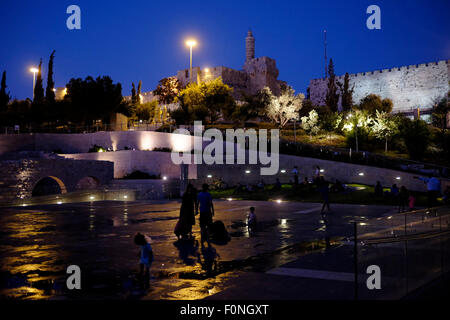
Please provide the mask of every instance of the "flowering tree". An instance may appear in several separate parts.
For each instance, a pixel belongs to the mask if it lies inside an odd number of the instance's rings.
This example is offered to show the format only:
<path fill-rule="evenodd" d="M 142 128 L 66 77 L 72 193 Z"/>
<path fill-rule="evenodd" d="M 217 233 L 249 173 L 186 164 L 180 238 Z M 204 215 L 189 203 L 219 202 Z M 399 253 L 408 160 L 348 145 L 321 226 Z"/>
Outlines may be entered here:
<path fill-rule="evenodd" d="M 308 115 L 308 116 L 301 117 L 301 126 L 303 130 L 304 130 L 311 135 L 309 136 L 315 135 L 318 133 L 320 129 L 319 124 L 319 119 L 318 114 L 316 110 L 311 110 Z"/>
<path fill-rule="evenodd" d="M 294 119 L 298 120 L 299 115 L 298 112 L 302 108 L 302 104 L 304 99 L 304 94 L 299 94 L 295 95 L 295 92 L 293 88 L 288 85 L 281 93 L 281 95 L 277 97 L 278 96 L 273 95 L 269 88 L 265 87 L 263 90 L 269 97 L 268 103 L 265 114 L 270 119 L 274 122 L 277 123 L 280 128 L 284 127 L 290 120 Z"/>
<path fill-rule="evenodd" d="M 378 139 L 385 140 L 385 153 L 388 149 L 388 140 L 399 132 L 397 124 L 396 119 L 387 112 L 381 111 L 376 110 L 375 120 L 373 120 L 372 131 L 373 133 Z"/>

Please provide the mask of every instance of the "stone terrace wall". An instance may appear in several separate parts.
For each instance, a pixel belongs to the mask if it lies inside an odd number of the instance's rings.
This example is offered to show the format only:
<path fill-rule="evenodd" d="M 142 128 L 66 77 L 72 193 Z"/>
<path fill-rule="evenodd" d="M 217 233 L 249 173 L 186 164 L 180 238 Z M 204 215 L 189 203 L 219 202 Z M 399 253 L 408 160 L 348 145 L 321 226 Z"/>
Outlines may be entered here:
<path fill-rule="evenodd" d="M 369 94 L 376 94 L 384 98 L 392 99 L 394 107 L 393 112 L 409 112 L 418 107 L 422 109 L 430 109 L 436 99 L 442 98 L 449 91 L 450 69 L 450 60 L 443 61 L 386 69 L 354 74 L 349 74 L 350 78 L 350 87 L 354 86 L 353 100 L 356 104 L 363 98 Z M 310 98 L 314 104 L 320 105 L 324 105 L 327 88 L 328 79 L 322 78 L 320 79 L 312 79 L 310 82 Z M 344 75 L 337 77 L 337 81 L 343 83 Z"/>
<path fill-rule="evenodd" d="M 188 151 L 193 149 L 193 145 L 194 137 L 185 135 L 165 133 L 152 131 L 118 131 L 106 132 L 102 132 L 79 134 L 54 134 L 46 133 L 24 134 L 14 134 L 0 135 L 0 154 L 15 151 L 44 151 L 53 152 L 58 150 L 58 153 L 86 153 L 94 144 L 114 150 L 122 150 L 126 147 L 138 150 L 151 150 L 155 148 L 167 148 L 182 151 Z"/>
<path fill-rule="evenodd" d="M 195 183 L 211 182 L 216 178 L 220 178 L 229 185 L 235 185 L 239 182 L 244 185 L 248 183 L 255 184 L 262 180 L 267 184 L 273 184 L 278 177 L 283 184 L 293 180 L 292 170 L 294 166 L 298 166 L 299 176 L 300 182 L 306 177 L 311 178 L 314 174 L 317 165 L 324 170 L 323 174 L 327 180 L 334 182 L 337 179 L 344 183 L 357 183 L 371 185 L 375 185 L 376 181 L 380 181 L 383 186 L 389 187 L 394 183 L 400 186 L 405 185 L 408 189 L 418 191 L 426 191 L 426 185 L 421 181 L 413 178 L 415 174 L 388 169 L 367 166 L 354 164 L 343 163 L 304 157 L 299 157 L 287 155 L 280 155 L 280 166 L 278 175 L 268 176 L 260 176 L 260 165 L 198 165 L 197 170 L 198 179 Z M 450 184 L 450 180 L 441 180 L 441 189 L 443 190 L 446 185 Z M 281 173 L 281 170 L 286 170 L 286 173 Z M 250 173 L 246 173 L 245 170 L 250 170 Z M 212 175 L 212 178 L 208 178 L 207 175 Z M 364 174 L 362 177 L 360 173 Z"/>
<path fill-rule="evenodd" d="M 163 152 L 122 150 L 124 151 L 108 152 L 102 152 L 74 154 L 62 154 L 61 156 L 70 159 L 99 160 L 110 161 L 114 163 L 114 179 L 122 178 L 126 175 L 136 170 L 139 170 L 154 175 L 160 174 L 161 177 L 165 176 L 169 179 L 180 179 L 181 171 L 180 166 L 173 163 L 171 159 L 171 152 Z M 190 164 L 189 173 L 191 179 L 196 179 L 196 167 Z"/>
<path fill-rule="evenodd" d="M 40 180 L 46 177 L 53 177 L 61 181 L 66 192 L 75 191 L 77 185 L 80 180 L 88 176 L 93 177 L 98 181 L 100 185 L 108 185 L 113 178 L 113 163 L 105 161 L 78 161 L 66 159 L 22 159 L 20 160 L 6 160 L 0 161 L 0 170 L 1 174 L 0 181 L 0 203 L 7 202 L 19 199 L 23 199 L 31 197 L 33 189 Z"/>

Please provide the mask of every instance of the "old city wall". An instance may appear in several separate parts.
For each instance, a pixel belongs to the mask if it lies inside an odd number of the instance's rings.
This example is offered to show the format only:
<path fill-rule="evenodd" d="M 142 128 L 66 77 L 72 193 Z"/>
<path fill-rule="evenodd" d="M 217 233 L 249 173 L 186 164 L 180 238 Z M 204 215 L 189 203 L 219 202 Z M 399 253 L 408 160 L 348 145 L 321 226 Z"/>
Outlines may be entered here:
<path fill-rule="evenodd" d="M 386 69 L 354 74 L 350 74 L 350 87 L 354 86 L 353 101 L 357 103 L 366 96 L 373 93 L 392 100 L 394 105 L 394 112 L 410 112 L 418 107 L 426 109 L 432 107 L 436 100 L 442 98 L 449 90 L 450 59 L 442 61 L 424 64 L 405 66 L 398 68 Z M 324 106 L 328 79 L 322 78 L 320 79 L 314 79 L 310 81 L 310 97 L 313 103 Z M 344 76 L 339 76 L 336 81 L 343 83 Z"/>

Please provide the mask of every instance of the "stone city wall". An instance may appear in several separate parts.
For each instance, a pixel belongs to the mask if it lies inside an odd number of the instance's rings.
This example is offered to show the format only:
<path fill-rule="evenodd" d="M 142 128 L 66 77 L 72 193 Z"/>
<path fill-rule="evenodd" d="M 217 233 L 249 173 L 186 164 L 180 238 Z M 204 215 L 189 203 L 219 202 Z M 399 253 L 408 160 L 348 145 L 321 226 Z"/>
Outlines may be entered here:
<path fill-rule="evenodd" d="M 393 112 L 410 112 L 419 107 L 422 109 L 431 109 L 436 100 L 445 96 L 449 90 L 450 70 L 450 59 L 441 61 L 423 64 L 406 66 L 395 68 L 379 70 L 354 74 L 349 74 L 350 84 L 350 88 L 354 86 L 353 99 L 355 103 L 359 103 L 361 99 L 370 94 L 376 94 L 384 98 L 390 98 L 393 102 Z M 320 79 L 312 79 L 309 86 L 310 92 L 310 98 L 315 105 L 324 105 L 327 88 L 328 79 L 322 78 Z M 337 81 L 343 83 L 344 79 L 344 75 L 337 77 Z"/>

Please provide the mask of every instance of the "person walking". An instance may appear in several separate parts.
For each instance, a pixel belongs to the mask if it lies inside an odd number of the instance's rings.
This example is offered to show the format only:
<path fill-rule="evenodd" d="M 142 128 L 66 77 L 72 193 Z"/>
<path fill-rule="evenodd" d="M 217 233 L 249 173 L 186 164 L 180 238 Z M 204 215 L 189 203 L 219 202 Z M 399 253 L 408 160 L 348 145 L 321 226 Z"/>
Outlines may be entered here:
<path fill-rule="evenodd" d="M 298 173 L 299 175 L 298 169 L 297 165 L 296 167 L 295 165 L 292 171 L 292 172 L 294 176 L 294 187 L 297 187 L 299 183 L 299 178 Z"/>
<path fill-rule="evenodd" d="M 208 191 L 208 184 L 202 184 L 202 191 L 198 194 L 197 198 L 199 206 L 200 216 L 201 240 L 202 247 L 205 240 L 209 243 L 209 233 L 212 222 L 212 218 L 214 215 L 214 208 L 211 195 Z"/>
<path fill-rule="evenodd" d="M 195 215 L 198 210 L 198 204 L 196 191 L 192 184 L 188 184 L 185 192 L 182 197 L 182 201 L 180 209 L 179 222 L 179 230 L 177 236 L 181 236 L 181 238 L 189 237 L 192 238 L 192 227 L 195 223 Z"/>
<path fill-rule="evenodd" d="M 440 192 L 441 187 L 440 184 L 440 180 L 435 177 L 431 176 L 427 177 L 420 177 L 414 176 L 415 179 L 418 179 L 426 183 L 427 191 L 427 196 L 428 200 L 427 203 L 427 207 L 430 208 L 435 207 L 437 204 L 437 198 Z"/>
<path fill-rule="evenodd" d="M 321 213 L 323 216 L 324 212 L 326 206 L 328 212 L 330 212 L 329 197 L 329 185 L 327 181 L 325 180 L 323 176 L 321 176 L 318 180 L 318 189 L 322 196 L 323 202 Z"/>
<path fill-rule="evenodd" d="M 400 191 L 398 196 L 399 206 L 398 212 L 404 212 L 408 202 L 408 198 L 409 196 L 407 188 L 405 186 L 401 186 Z"/>

